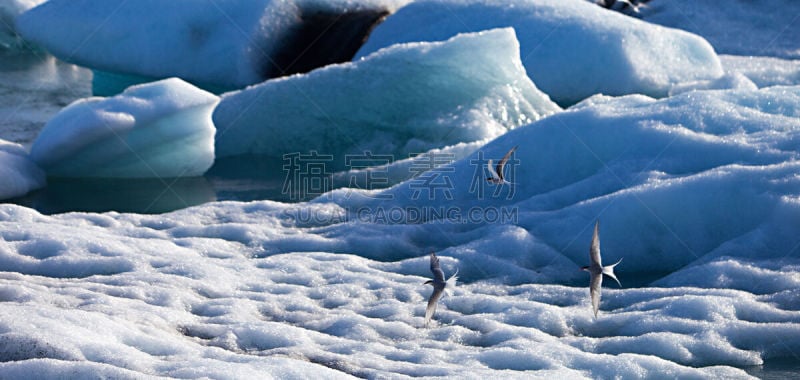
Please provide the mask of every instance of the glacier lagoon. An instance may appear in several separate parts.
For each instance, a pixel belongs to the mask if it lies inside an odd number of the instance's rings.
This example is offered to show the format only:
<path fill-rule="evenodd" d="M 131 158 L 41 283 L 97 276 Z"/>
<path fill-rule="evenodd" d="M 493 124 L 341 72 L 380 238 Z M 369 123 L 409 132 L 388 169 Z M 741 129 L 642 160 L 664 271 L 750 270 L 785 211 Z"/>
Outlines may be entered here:
<path fill-rule="evenodd" d="M 507 377 L 702 377 L 789 376 L 796 374 L 800 272 L 798 263 L 797 100 L 797 68 L 793 61 L 722 56 L 722 63 L 730 62 L 760 90 L 740 81 L 722 81 L 723 90 L 702 91 L 720 84 L 696 83 L 668 98 L 596 96 L 553 117 L 506 133 L 494 140 L 460 144 L 443 152 L 455 170 L 441 169 L 436 178 L 455 187 L 413 199 L 419 183 L 404 178 L 419 167 L 419 161 L 396 162 L 378 170 L 355 170 L 356 175 L 384 174 L 392 188 L 367 191 L 342 188 L 310 202 L 211 202 L 159 215 L 135 213 L 71 213 L 48 216 L 8 204 L 0 206 L 2 274 L 2 340 L 8 343 L 0 369 L 6 375 L 89 377 L 99 375 L 128 378 L 146 375 L 225 378 L 262 377 L 502 376 Z M 218 200 L 238 199 L 232 190 L 226 197 L 212 185 L 217 179 L 242 192 L 282 187 L 286 174 L 259 178 L 259 173 L 283 170 L 284 161 L 247 166 L 232 160 L 186 187 Z M 585 286 L 589 279 L 576 269 L 586 263 L 591 222 L 599 216 L 604 260 L 624 259 L 617 271 L 624 288 L 604 287 L 600 318 L 592 319 Z M 420 329 L 428 288 L 420 284 L 429 277 L 425 252 L 436 249 L 448 274 L 458 268 L 464 283 L 441 303 L 434 329 Z M 487 187 L 481 200 L 470 190 L 477 168 L 523 141 L 513 174 L 514 195 Z M 408 205 L 431 210 L 453 203 L 463 216 L 473 208 L 513 206 L 519 211 L 509 224 L 475 220 L 465 224 L 438 215 L 374 218 L 382 209 L 408 213 Z M 235 167 L 245 180 L 221 178 Z M 113 194 L 135 185 L 119 183 Z"/>

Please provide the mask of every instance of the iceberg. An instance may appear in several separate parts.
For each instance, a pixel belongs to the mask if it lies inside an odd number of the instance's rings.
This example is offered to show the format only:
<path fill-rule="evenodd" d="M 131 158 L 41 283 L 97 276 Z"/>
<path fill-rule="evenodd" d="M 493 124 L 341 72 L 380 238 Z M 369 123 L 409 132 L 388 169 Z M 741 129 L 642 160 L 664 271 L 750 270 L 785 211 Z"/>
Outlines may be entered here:
<path fill-rule="evenodd" d="M 5 0 L 0 5 L 0 49 L 12 49 L 23 45 L 15 26 L 15 21 L 18 16 L 28 10 L 45 1 L 46 0 Z"/>
<path fill-rule="evenodd" d="M 33 190 L 43 187 L 46 181 L 44 172 L 30 159 L 26 150 L 20 145 L 0 139 L 0 179 L 0 200 L 21 196 Z"/>
<path fill-rule="evenodd" d="M 60 59 L 98 70 L 100 81 L 130 84 L 172 77 L 179 77 L 204 88 L 219 91 L 230 90 L 261 82 L 268 78 L 305 71 L 334 62 L 349 61 L 375 22 L 409 0 L 320 1 L 316 0 L 281 1 L 277 0 L 223 0 L 201 6 L 194 0 L 178 0 L 167 2 L 156 0 L 135 1 L 115 0 L 50 0 L 20 16 L 17 21 L 18 30 L 25 38 L 42 46 Z M 120 84 L 98 83 L 95 88 L 116 88 Z"/>
<path fill-rule="evenodd" d="M 216 128 L 216 153 L 218 157 L 246 154 L 257 154 L 276 157 L 292 153 L 314 151 L 340 159 L 345 155 L 369 152 L 406 159 L 410 153 L 423 153 L 435 148 L 496 137 L 517 126 L 529 123 L 561 109 L 529 80 L 519 60 L 519 47 L 513 30 L 507 28 L 456 36 L 445 42 L 403 44 L 390 47 L 354 62 L 328 66 L 306 74 L 271 80 L 240 91 L 224 94 L 213 115 Z"/>
<path fill-rule="evenodd" d="M 500 27 L 514 27 L 519 40 L 522 62 L 535 85 L 562 106 L 571 105 L 594 94 L 619 95 L 638 93 L 654 97 L 665 97 L 672 86 L 681 82 L 714 79 L 724 74 L 719 59 L 710 44 L 702 38 L 684 31 L 654 25 L 597 6 L 582 0 L 520 0 L 510 1 L 484 0 L 433 0 L 415 2 L 400 9 L 375 28 L 356 57 L 363 57 L 379 49 L 396 43 L 444 40 L 458 33 L 471 32 Z"/>
<path fill-rule="evenodd" d="M 77 100 L 54 116 L 44 127 L 32 145 L 30 156 L 51 177 L 141 178 L 160 177 L 182 177 L 202 175 L 214 162 L 214 127 L 210 115 L 220 99 L 177 78 L 172 78 L 131 87 L 118 96 L 107 98 L 94 97 Z"/>
<path fill-rule="evenodd" d="M 650 2 L 645 6 L 641 7 L 639 15 L 647 22 L 685 30 L 703 37 L 710 42 L 718 53 L 748 56 L 768 56 L 787 59 L 800 59 L 800 47 L 795 36 L 800 35 L 800 25 L 796 17 L 800 12 L 800 3 L 793 0 L 768 0 L 756 2 L 741 1 L 734 4 L 719 5 L 715 3 L 689 0 L 660 0 Z"/>

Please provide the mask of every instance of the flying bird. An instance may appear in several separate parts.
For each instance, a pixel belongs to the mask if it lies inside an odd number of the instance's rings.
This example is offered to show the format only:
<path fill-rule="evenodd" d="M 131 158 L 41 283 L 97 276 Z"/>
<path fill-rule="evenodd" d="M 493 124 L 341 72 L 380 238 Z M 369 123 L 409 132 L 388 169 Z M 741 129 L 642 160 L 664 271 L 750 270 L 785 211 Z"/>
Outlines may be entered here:
<path fill-rule="evenodd" d="M 445 280 L 445 276 L 443 271 L 440 266 L 439 260 L 435 253 L 431 251 L 430 256 L 430 269 L 433 274 L 433 280 L 428 280 L 423 284 L 429 284 L 433 286 L 433 291 L 428 301 L 428 302 L 425 314 L 425 326 L 427 326 L 435 312 L 438 301 L 443 295 L 445 292 L 449 292 L 455 286 L 458 270 L 449 279 Z"/>
<path fill-rule="evenodd" d="M 494 168 L 492 159 L 488 160 L 487 166 L 491 176 L 485 179 L 492 184 L 511 184 L 507 181 L 504 178 L 503 170 L 507 162 L 513 153 L 519 146 L 515 146 L 508 151 L 498 163 Z"/>
<path fill-rule="evenodd" d="M 590 295 L 595 317 L 596 318 L 598 313 L 601 293 L 601 287 L 603 275 L 607 275 L 613 279 L 621 286 L 621 284 L 613 272 L 614 267 L 618 265 L 622 260 L 621 258 L 617 263 L 606 266 L 602 266 L 600 250 L 599 233 L 599 220 L 595 225 L 590 248 L 590 255 L 591 265 L 582 267 L 581 270 L 586 271 L 590 273 Z"/>

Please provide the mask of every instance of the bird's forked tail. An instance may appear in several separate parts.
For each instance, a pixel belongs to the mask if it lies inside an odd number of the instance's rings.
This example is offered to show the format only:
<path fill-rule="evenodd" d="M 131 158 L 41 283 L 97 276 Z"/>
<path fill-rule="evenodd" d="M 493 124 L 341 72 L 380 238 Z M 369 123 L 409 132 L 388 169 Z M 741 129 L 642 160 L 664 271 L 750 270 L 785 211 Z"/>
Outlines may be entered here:
<path fill-rule="evenodd" d="M 621 288 L 621 284 L 614 273 L 614 267 L 618 265 L 622 260 L 622 257 L 619 261 L 614 264 L 602 267 L 602 273 L 610 277 L 616 281 Z"/>
<path fill-rule="evenodd" d="M 449 295 L 456 285 L 458 277 L 458 269 L 457 267 L 455 272 L 450 278 L 446 280 L 446 284 L 444 289 L 445 293 L 445 294 Z"/>

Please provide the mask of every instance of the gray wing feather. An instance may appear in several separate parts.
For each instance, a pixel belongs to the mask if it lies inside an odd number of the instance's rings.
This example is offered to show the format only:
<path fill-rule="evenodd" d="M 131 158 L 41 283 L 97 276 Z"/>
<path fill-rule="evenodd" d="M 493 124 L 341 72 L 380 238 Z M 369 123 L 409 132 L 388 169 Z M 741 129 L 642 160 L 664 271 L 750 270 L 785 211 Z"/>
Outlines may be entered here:
<path fill-rule="evenodd" d="M 496 169 L 497 177 L 501 180 L 505 179 L 504 178 L 503 170 L 506 163 L 509 159 L 513 153 L 518 147 L 519 146 L 514 146 L 516 147 L 511 148 L 498 163 L 496 167 Z"/>
<path fill-rule="evenodd" d="M 444 288 L 442 287 L 438 287 L 434 286 L 434 289 L 428 301 L 425 314 L 425 325 L 428 325 L 436 310 L 437 304 L 440 298 L 442 297 Z"/>
<path fill-rule="evenodd" d="M 434 282 L 445 282 L 445 276 L 440 266 L 439 260 L 435 253 L 431 251 L 430 256 L 430 269 L 434 276 Z"/>
<path fill-rule="evenodd" d="M 596 274 L 592 273 L 590 283 L 590 293 L 593 310 L 595 317 L 597 317 L 600 302 L 601 294 L 602 274 Z"/>
<path fill-rule="evenodd" d="M 599 229 L 599 221 L 597 221 L 595 225 L 592 239 L 590 249 L 590 257 L 592 265 L 597 265 L 598 267 L 602 267 L 601 260 L 600 248 Z"/>

